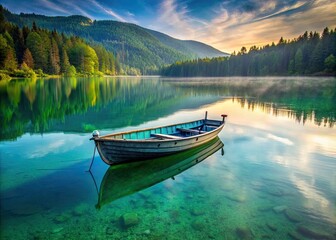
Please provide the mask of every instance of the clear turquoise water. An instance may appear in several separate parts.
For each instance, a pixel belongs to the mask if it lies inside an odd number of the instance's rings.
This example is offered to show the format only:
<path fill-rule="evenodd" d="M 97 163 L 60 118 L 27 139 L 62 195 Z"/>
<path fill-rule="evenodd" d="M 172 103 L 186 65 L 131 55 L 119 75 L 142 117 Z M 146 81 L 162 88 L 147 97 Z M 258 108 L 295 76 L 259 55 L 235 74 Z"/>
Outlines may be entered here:
<path fill-rule="evenodd" d="M 1 166 L 1 239 L 336 239 L 336 130 L 334 126 L 336 111 L 336 78 L 241 78 L 201 79 L 115 78 L 97 79 L 58 79 L 12 82 L 0 86 L 2 127 L 0 147 Z M 202 118 L 206 110 L 209 114 L 209 118 L 220 119 L 220 114 L 225 113 L 229 115 L 226 125 L 219 136 L 224 144 L 224 156 L 220 150 L 198 164 L 176 176 L 148 188 L 108 203 L 99 210 L 95 208 L 98 196 L 94 181 L 98 188 L 108 167 L 96 155 L 91 175 L 87 172 L 93 152 L 93 143 L 89 141 L 92 129 L 98 129 L 104 133 L 156 126 Z"/>

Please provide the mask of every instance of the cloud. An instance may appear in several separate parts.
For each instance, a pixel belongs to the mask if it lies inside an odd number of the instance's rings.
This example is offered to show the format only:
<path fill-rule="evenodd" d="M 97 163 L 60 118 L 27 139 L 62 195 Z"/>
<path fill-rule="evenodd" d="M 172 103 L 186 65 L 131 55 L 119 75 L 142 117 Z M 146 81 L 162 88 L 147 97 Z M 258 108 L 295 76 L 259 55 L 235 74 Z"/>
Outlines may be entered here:
<path fill-rule="evenodd" d="M 164 0 L 161 4 L 158 11 L 158 18 L 156 19 L 154 24 L 151 24 L 151 27 L 158 31 L 162 31 L 171 35 L 178 38 L 185 39 L 189 39 L 194 37 L 197 30 L 192 23 L 198 20 L 188 15 L 188 9 L 186 5 L 179 4 L 174 0 Z"/>
<path fill-rule="evenodd" d="M 113 17 L 117 20 L 123 22 L 127 22 L 127 20 L 126 19 L 115 12 L 113 10 L 106 7 L 105 7 L 96 1 L 94 0 L 89 0 L 90 4 L 91 3 L 99 9 L 102 10 L 109 15 Z"/>
<path fill-rule="evenodd" d="M 286 145 L 293 145 L 294 143 L 290 140 L 288 138 L 284 138 L 271 134 L 267 134 L 267 138 L 268 138 L 275 141 L 282 143 Z"/>
<path fill-rule="evenodd" d="M 266 19 L 270 19 L 278 16 L 285 15 L 289 16 L 296 13 L 301 12 L 303 12 L 307 10 L 313 5 L 313 1 L 308 1 L 310 2 L 297 2 L 296 4 L 289 6 L 285 6 L 278 10 L 270 14 L 260 18 L 256 18 L 253 22 L 261 21 Z"/>
<path fill-rule="evenodd" d="M 321 31 L 327 26 L 332 28 L 336 26 L 336 15 L 333 13 L 336 8 L 336 2 L 329 0 L 303 1 L 290 1 L 285 3 L 273 0 L 271 1 L 258 2 L 258 8 L 250 8 L 249 11 L 243 11 L 239 8 L 230 9 L 226 4 L 221 4 L 217 9 L 217 13 L 199 35 L 195 37 L 199 40 L 211 45 L 222 50 L 231 52 L 239 50 L 243 46 L 248 48 L 254 45 L 263 46 L 272 42 L 277 42 L 281 36 L 285 38 L 294 38 L 306 31 Z"/>
<path fill-rule="evenodd" d="M 63 8 L 57 4 L 54 3 L 48 0 L 39 0 L 42 6 L 47 9 L 54 11 L 52 12 L 56 11 L 64 14 L 69 14 L 71 13 L 67 10 Z"/>
<path fill-rule="evenodd" d="M 82 15 L 91 18 L 89 19 L 94 19 L 93 15 L 90 14 L 88 10 L 85 10 L 78 5 L 78 3 L 70 1 L 65 1 L 60 4 L 65 5 L 70 9 L 72 9 L 72 13 L 68 15 L 78 14 L 78 13 Z"/>
<path fill-rule="evenodd" d="M 104 5 L 97 0 L 89 0 L 82 4 L 78 4 L 78 1 L 74 0 L 38 0 L 32 4 L 34 5 L 27 8 L 28 4 L 27 1 L 23 0 L 22 3 L 26 9 L 30 9 L 34 12 L 42 14 L 51 15 L 71 15 L 78 14 L 83 15 L 92 19 L 99 17 L 100 18 L 105 15 L 104 20 L 109 16 L 118 21 L 124 22 L 128 22 L 137 23 L 137 21 L 133 18 L 136 16 L 128 11 L 125 11 L 125 17 L 118 13 L 114 10 Z"/>
<path fill-rule="evenodd" d="M 50 153 L 59 151 L 59 149 L 65 145 L 65 141 L 64 139 L 60 139 L 49 143 L 42 148 L 37 148 L 31 152 L 29 158 L 37 158 L 45 156 Z"/>
<path fill-rule="evenodd" d="M 43 135 L 43 138 L 38 137 L 34 138 L 34 141 L 37 141 L 33 148 L 27 149 L 28 153 L 24 153 L 28 156 L 29 159 L 40 158 L 44 157 L 50 154 L 54 154 L 65 153 L 74 149 L 78 146 L 82 145 L 86 141 L 84 137 L 82 136 L 77 136 L 73 135 L 70 139 L 67 135 L 57 133 L 51 133 Z M 76 139 L 76 141 L 73 140 Z"/>
<path fill-rule="evenodd" d="M 136 15 L 132 13 L 131 12 L 127 11 L 127 13 L 129 16 L 134 17 Z"/>
<path fill-rule="evenodd" d="M 124 16 L 123 16 L 110 8 L 105 6 L 97 1 L 98 0 L 89 0 L 88 2 L 92 4 L 98 11 L 102 11 L 108 15 L 113 17 L 116 20 L 122 22 L 129 22 L 137 24 L 139 24 L 137 20 L 135 20 L 135 14 L 132 13 L 126 10 L 123 10 L 123 12 L 125 12 Z"/>

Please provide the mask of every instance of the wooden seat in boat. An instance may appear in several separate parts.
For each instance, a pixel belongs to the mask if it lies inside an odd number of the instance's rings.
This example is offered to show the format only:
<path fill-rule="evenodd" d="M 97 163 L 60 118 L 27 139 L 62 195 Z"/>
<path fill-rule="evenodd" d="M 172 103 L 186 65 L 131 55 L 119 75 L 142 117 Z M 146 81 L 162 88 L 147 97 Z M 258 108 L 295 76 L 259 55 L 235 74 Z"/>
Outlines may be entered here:
<path fill-rule="evenodd" d="M 194 133 L 198 134 L 205 133 L 205 131 L 203 131 L 195 129 L 189 129 L 177 128 L 178 131 L 183 132 L 190 133 Z"/>
<path fill-rule="evenodd" d="M 165 139 L 181 139 L 182 137 L 172 135 L 162 134 L 158 134 L 154 133 L 156 134 L 151 134 L 152 137 L 160 138 Z"/>

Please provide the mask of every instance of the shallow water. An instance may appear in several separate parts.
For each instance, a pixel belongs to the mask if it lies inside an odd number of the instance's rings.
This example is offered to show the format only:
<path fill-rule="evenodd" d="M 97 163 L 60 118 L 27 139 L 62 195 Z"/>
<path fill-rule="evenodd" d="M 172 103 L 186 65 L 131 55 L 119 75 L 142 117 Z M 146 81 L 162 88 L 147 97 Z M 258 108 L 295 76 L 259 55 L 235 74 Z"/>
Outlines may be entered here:
<path fill-rule="evenodd" d="M 336 239 L 336 130 L 334 126 L 336 113 L 336 78 L 216 78 L 206 79 L 102 78 L 98 79 L 58 79 L 12 82 L 1 86 L 1 121 L 3 125 L 0 145 L 1 169 L 1 239 L 327 239 Z M 150 187 L 112 201 L 97 209 L 98 192 L 108 167 L 96 155 L 92 170 L 92 176 L 87 172 L 93 152 L 93 143 L 89 141 L 92 129 L 98 129 L 103 133 L 170 124 L 202 118 L 207 110 L 209 118 L 219 119 L 222 112 L 229 115 L 226 125 L 218 137 L 224 144 L 224 154 L 219 150 L 204 160 L 185 171 Z"/>

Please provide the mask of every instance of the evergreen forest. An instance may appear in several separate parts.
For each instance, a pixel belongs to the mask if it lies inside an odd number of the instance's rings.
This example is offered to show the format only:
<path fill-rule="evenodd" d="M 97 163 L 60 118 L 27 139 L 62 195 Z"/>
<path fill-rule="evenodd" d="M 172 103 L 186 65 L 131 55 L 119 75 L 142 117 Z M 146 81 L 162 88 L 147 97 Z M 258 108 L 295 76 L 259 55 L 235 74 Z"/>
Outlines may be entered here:
<path fill-rule="evenodd" d="M 242 47 L 238 53 L 234 53 L 229 57 L 223 57 L 207 58 L 184 61 L 177 62 L 162 69 L 161 74 L 165 76 L 187 77 L 202 76 L 275 76 L 298 75 L 336 75 L 336 30 L 330 30 L 326 27 L 321 34 L 317 32 L 307 32 L 292 40 L 286 40 L 281 37 L 278 43 L 269 45 L 262 47 L 253 46 L 247 51 L 246 47 Z"/>
<path fill-rule="evenodd" d="M 34 23 L 31 29 L 24 25 L 21 29 L 15 24 L 7 22 L 2 13 L 2 9 L 0 9 L 0 60 L 1 78 L 8 78 L 8 75 L 16 77 L 33 77 L 37 75 L 42 76 L 45 74 L 73 76 L 77 74 L 86 75 L 100 75 L 104 74 L 115 75 L 121 71 L 120 66 L 111 52 L 106 50 L 102 45 L 96 44 L 88 44 L 83 39 L 76 36 L 68 36 L 59 33 L 55 30 L 51 31 L 40 28 Z"/>

